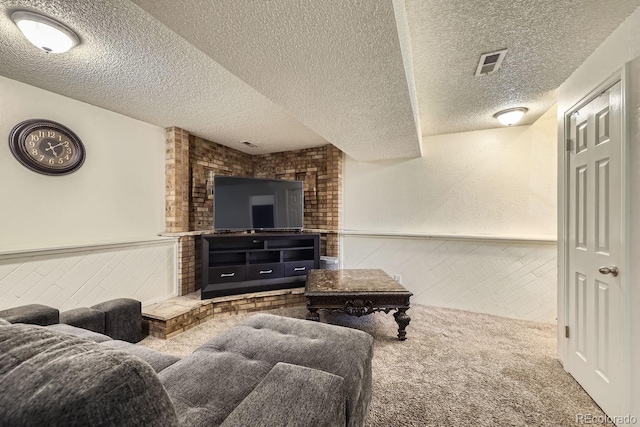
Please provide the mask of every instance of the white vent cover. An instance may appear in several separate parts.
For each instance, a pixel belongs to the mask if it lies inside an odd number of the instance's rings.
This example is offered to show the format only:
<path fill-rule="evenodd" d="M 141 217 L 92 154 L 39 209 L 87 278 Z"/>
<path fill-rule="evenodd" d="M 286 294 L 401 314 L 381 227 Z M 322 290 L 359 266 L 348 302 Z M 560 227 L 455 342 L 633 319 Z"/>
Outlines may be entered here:
<path fill-rule="evenodd" d="M 476 76 L 487 75 L 494 73 L 499 69 L 502 62 L 506 54 L 507 49 L 503 49 L 498 51 L 482 54 L 475 73 Z"/>

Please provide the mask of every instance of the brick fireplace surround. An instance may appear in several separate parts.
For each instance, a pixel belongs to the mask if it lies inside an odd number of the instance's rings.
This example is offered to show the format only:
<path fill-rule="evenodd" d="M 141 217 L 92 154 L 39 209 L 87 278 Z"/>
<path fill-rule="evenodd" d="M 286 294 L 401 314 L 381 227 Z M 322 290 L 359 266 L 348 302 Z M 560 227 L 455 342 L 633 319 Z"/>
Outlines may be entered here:
<path fill-rule="evenodd" d="M 226 175 L 284 179 L 304 181 L 304 229 L 321 233 L 321 255 L 339 256 L 339 241 L 338 236 L 342 205 L 342 173 L 344 154 L 331 144 L 314 148 L 261 155 L 252 155 L 191 135 L 185 130 L 176 127 L 166 128 L 166 235 L 179 237 L 178 264 L 177 268 L 179 296 L 187 296 L 201 289 L 200 252 L 200 234 L 213 232 L 213 175 Z M 223 297 L 224 301 L 211 300 L 210 304 L 195 307 L 174 318 L 147 316 L 151 335 L 167 338 L 212 317 L 217 313 L 251 311 L 302 304 L 304 295 L 301 290 L 289 290 L 274 291 L 243 296 Z"/>

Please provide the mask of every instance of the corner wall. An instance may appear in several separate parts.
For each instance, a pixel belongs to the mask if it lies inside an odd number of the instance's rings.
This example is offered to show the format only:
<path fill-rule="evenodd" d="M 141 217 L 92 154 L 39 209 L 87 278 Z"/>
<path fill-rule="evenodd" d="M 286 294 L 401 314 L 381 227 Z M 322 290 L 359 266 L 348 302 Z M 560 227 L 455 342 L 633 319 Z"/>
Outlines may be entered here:
<path fill-rule="evenodd" d="M 214 197 L 212 193 L 214 175 L 250 176 L 304 181 L 304 228 L 321 234 L 321 255 L 339 256 L 339 232 L 342 201 L 342 183 L 343 153 L 332 145 L 263 155 L 250 155 L 190 134 L 185 130 L 174 127 L 166 129 L 166 222 L 168 235 L 179 237 L 178 289 L 180 295 L 189 294 L 201 288 L 201 249 L 198 235 L 213 232 Z"/>

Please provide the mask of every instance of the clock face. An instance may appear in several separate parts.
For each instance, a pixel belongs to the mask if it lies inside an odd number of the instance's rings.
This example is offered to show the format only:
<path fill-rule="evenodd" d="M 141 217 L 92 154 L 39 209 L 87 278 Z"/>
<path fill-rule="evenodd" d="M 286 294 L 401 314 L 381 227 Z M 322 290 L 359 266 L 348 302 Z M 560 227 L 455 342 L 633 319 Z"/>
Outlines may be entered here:
<path fill-rule="evenodd" d="M 74 172 L 83 164 L 85 156 L 84 147 L 79 138 L 69 129 L 55 122 L 44 120 L 28 120 L 15 126 L 9 137 L 9 144 L 14 155 L 24 166 L 36 172 L 49 175 L 62 175 Z"/>

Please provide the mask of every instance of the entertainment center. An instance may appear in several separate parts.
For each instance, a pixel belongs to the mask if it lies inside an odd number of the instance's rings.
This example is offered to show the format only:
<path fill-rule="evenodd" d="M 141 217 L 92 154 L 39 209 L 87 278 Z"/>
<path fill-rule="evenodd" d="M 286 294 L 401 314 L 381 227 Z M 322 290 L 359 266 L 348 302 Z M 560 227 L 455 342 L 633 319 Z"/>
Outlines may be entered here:
<path fill-rule="evenodd" d="M 297 181 L 216 175 L 214 179 L 214 228 L 217 233 L 202 235 L 202 277 L 201 298 L 206 299 L 223 296 L 305 286 L 308 270 L 319 268 L 320 250 L 320 234 L 303 233 L 304 191 L 303 182 Z"/>
<path fill-rule="evenodd" d="M 210 234 L 202 236 L 202 285 L 201 298 L 206 299 L 223 296 L 279 289 L 301 287 L 305 285 L 308 270 L 319 268 L 320 254 L 320 235 L 308 233 L 271 233 L 237 234 Z"/>

